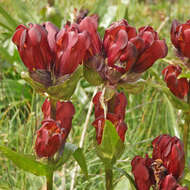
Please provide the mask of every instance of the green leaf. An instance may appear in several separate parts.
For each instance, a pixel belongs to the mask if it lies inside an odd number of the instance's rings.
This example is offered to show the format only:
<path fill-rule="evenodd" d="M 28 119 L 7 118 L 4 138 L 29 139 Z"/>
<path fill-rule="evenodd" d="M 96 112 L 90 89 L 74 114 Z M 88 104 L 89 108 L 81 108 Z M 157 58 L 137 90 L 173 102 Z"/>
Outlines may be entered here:
<path fill-rule="evenodd" d="M 31 173 L 38 176 L 48 176 L 53 170 L 52 166 L 44 164 L 35 160 L 32 156 L 21 154 L 23 153 L 18 153 L 4 146 L 0 146 L 0 152 L 1 152 L 19 168 Z"/>
<path fill-rule="evenodd" d="M 84 174 L 85 174 L 86 178 L 88 178 L 88 171 L 86 161 L 83 153 L 81 148 L 80 148 L 76 149 L 76 150 L 73 154 L 73 156 L 78 163 Z"/>
<path fill-rule="evenodd" d="M 121 155 L 123 153 L 124 149 L 124 144 L 121 140 L 117 132 L 115 127 L 114 126 L 110 121 L 106 120 L 104 128 L 102 140 L 101 144 L 96 146 L 98 155 L 105 164 L 110 166 L 111 167 Z"/>
<path fill-rule="evenodd" d="M 127 172 L 120 168 L 114 167 L 114 169 L 115 169 L 121 173 L 128 179 L 128 183 L 129 183 L 131 188 L 129 189 L 133 190 L 136 190 L 136 187 L 135 182 L 131 176 L 131 174 L 130 176 Z"/>
<path fill-rule="evenodd" d="M 86 177 L 88 177 L 88 173 L 86 161 L 83 153 L 81 148 L 80 148 L 73 144 L 69 143 L 65 143 L 64 150 L 62 156 L 59 160 L 54 168 L 56 170 L 65 163 L 66 163 L 68 159 L 69 159 L 72 154 L 74 158 L 76 160 L 84 174 L 85 174 Z"/>
<path fill-rule="evenodd" d="M 82 76 L 82 66 L 80 66 L 76 71 L 69 76 L 69 78 L 58 84 L 50 87 L 47 89 L 47 93 L 54 99 L 60 100 L 61 99 L 67 100 L 71 97 L 74 92 L 76 88 L 76 86 L 78 82 Z"/>

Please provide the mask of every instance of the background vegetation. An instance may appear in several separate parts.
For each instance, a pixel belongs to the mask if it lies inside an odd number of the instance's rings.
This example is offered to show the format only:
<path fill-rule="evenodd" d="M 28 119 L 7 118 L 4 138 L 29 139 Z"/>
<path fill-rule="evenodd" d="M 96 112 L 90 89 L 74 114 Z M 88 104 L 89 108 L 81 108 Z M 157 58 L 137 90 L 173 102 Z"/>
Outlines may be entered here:
<path fill-rule="evenodd" d="M 190 0 L 153 0 L 146 1 L 140 0 L 59 0 L 0 0 L 0 144 L 6 145 L 14 150 L 26 153 L 34 153 L 35 131 L 39 128 L 42 117 L 41 106 L 44 99 L 37 94 L 33 90 L 21 77 L 20 74 L 25 68 L 11 39 L 16 27 L 18 24 L 39 23 L 49 20 L 60 27 L 68 20 L 74 19 L 74 9 L 86 8 L 92 13 L 98 14 L 100 18 L 100 26 L 99 31 L 103 36 L 105 28 L 112 22 L 124 18 L 128 20 L 129 24 L 138 27 L 145 25 L 151 25 L 158 31 L 161 39 L 165 38 L 169 48 L 169 54 L 165 59 L 156 62 L 156 64 L 143 75 L 143 79 L 154 80 L 162 80 L 161 71 L 168 63 L 176 60 L 170 40 L 170 27 L 173 19 L 177 19 L 184 22 L 190 18 Z M 151 154 L 151 141 L 158 135 L 165 133 L 182 137 L 181 129 L 184 122 L 182 113 L 175 109 L 170 102 L 167 96 L 158 88 L 148 86 L 137 95 L 131 95 L 127 94 L 128 100 L 128 105 L 126 111 L 126 121 L 128 125 L 128 129 L 125 142 L 126 148 L 124 153 L 121 158 L 116 164 L 130 174 L 131 170 L 130 162 L 135 155 L 145 155 L 145 153 Z M 94 146 L 95 130 L 91 124 L 94 119 L 93 112 L 91 112 L 84 141 L 83 148 L 87 161 L 90 179 L 86 181 L 80 170 L 76 173 L 75 184 L 74 188 L 78 190 L 99 190 L 103 189 L 104 172 L 102 164 L 96 155 Z M 0 190 L 42 190 L 46 180 L 33 175 L 22 171 L 15 167 L 11 161 L 0 155 Z M 81 79 L 73 96 L 72 99 L 76 109 L 76 113 L 73 122 L 73 127 L 69 137 L 68 141 L 73 143 L 79 145 L 86 117 L 95 88 L 90 86 L 84 79 Z M 55 174 L 54 190 L 72 190 L 72 177 L 76 170 L 76 165 L 72 159 L 61 170 Z M 115 184 L 119 181 L 116 190 L 130 189 L 128 180 L 118 171 L 114 171 Z M 187 161 L 189 164 L 189 157 Z"/>

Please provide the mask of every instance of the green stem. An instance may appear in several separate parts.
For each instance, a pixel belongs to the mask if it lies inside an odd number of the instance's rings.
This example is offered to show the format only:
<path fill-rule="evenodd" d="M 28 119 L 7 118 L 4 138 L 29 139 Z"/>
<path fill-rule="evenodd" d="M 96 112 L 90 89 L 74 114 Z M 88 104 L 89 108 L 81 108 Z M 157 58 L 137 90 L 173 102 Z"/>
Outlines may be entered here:
<path fill-rule="evenodd" d="M 106 190 L 113 190 L 113 175 L 112 168 L 109 168 L 105 166 L 105 174 L 106 186 Z"/>
<path fill-rule="evenodd" d="M 47 190 L 53 190 L 53 172 L 51 172 L 51 174 L 50 172 L 48 176 L 46 176 L 47 187 Z"/>
<path fill-rule="evenodd" d="M 56 118 L 56 105 L 57 101 L 53 99 L 50 99 L 51 109 L 51 118 L 55 120 Z"/>
<path fill-rule="evenodd" d="M 183 132 L 183 137 L 184 149 L 186 157 L 187 159 L 188 147 L 188 137 L 190 122 L 189 120 L 190 118 L 188 118 L 189 114 L 185 116 L 185 122 Z"/>
<path fill-rule="evenodd" d="M 185 122 L 183 132 L 183 137 L 184 149 L 186 157 L 187 159 L 188 154 L 187 156 L 188 152 L 188 139 L 190 124 L 190 112 L 186 112 L 188 113 L 185 113 Z M 190 93 L 188 93 L 187 102 L 189 105 L 190 108 Z"/>

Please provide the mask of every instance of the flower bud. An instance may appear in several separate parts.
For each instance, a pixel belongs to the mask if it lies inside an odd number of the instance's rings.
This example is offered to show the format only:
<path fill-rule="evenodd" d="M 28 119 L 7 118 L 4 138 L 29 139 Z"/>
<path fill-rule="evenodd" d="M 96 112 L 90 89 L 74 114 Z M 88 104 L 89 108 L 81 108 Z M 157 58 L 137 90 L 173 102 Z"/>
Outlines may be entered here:
<path fill-rule="evenodd" d="M 132 167 L 132 172 L 135 178 L 135 182 L 137 186 L 138 190 L 149 190 L 152 184 L 153 186 L 154 182 L 151 177 L 152 172 L 150 168 L 151 164 L 152 164 L 153 160 L 148 157 L 148 155 L 146 155 L 146 158 L 143 158 L 139 156 L 137 156 L 133 159 L 131 163 Z"/>
<path fill-rule="evenodd" d="M 154 139 L 152 143 L 153 145 L 153 152 L 152 157 L 154 160 L 159 159 L 161 159 L 165 168 L 166 168 L 169 174 L 171 174 L 177 179 L 182 176 L 184 169 L 185 164 L 185 160 L 184 147 L 182 142 L 176 136 L 172 137 L 168 135 L 161 135 Z"/>
<path fill-rule="evenodd" d="M 52 66 L 52 53 L 50 48 L 48 42 L 47 38 L 48 34 L 44 27 L 40 25 L 36 24 L 29 24 L 29 25 L 28 29 L 27 27 L 23 25 L 19 25 L 16 29 L 16 31 L 13 36 L 12 40 L 16 45 L 18 49 L 20 56 L 22 60 L 25 65 L 31 72 L 39 69 L 44 70 L 50 71 Z"/>
<path fill-rule="evenodd" d="M 121 140 L 124 142 L 125 138 L 125 134 L 127 129 L 127 125 L 124 122 L 125 113 L 125 109 L 127 104 L 127 101 L 125 95 L 122 93 L 118 93 L 111 98 L 111 99 L 104 103 L 107 108 L 106 118 L 104 117 L 105 115 L 105 111 L 102 104 L 100 99 L 101 99 L 102 92 L 98 92 L 93 99 L 93 102 L 95 106 L 95 120 L 92 125 L 95 127 L 96 131 L 96 137 L 98 144 L 101 144 L 102 137 L 104 128 L 105 122 L 106 119 L 112 122 L 114 125 Z"/>
<path fill-rule="evenodd" d="M 181 24 L 176 20 L 175 19 L 172 23 L 171 30 L 171 40 L 173 44 L 178 51 L 180 55 L 190 58 L 190 20 L 188 20 L 185 24 Z"/>
<path fill-rule="evenodd" d="M 185 78 L 181 78 L 179 79 L 177 78 L 178 76 L 181 72 L 181 67 L 173 65 L 170 65 L 166 67 L 162 72 L 163 75 L 168 87 L 173 94 L 179 98 L 183 99 L 188 93 L 189 89 L 189 84 L 187 79 Z"/>
<path fill-rule="evenodd" d="M 53 120 L 44 120 L 42 126 L 37 132 L 37 136 L 35 146 L 36 153 L 40 158 L 43 157 L 51 157 L 58 151 L 62 144 L 64 136 L 65 135 L 63 130 L 61 130 L 58 123 Z"/>
<path fill-rule="evenodd" d="M 174 177 L 170 174 L 171 175 L 167 175 L 164 179 L 160 185 L 159 190 L 189 190 L 185 187 L 180 186 Z"/>

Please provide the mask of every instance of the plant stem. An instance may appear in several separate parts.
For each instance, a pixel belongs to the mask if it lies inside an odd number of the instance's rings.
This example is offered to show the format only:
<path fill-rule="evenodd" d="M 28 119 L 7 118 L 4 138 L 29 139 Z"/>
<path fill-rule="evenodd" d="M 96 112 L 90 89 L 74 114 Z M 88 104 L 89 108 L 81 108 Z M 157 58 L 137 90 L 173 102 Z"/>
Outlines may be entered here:
<path fill-rule="evenodd" d="M 113 190 L 113 175 L 112 168 L 109 168 L 105 166 L 105 174 L 106 186 L 106 190 Z"/>
<path fill-rule="evenodd" d="M 51 118 L 55 120 L 56 118 L 56 105 L 57 101 L 53 99 L 50 99 L 51 109 Z"/>
<path fill-rule="evenodd" d="M 188 138 L 190 123 L 190 111 L 186 113 L 185 114 L 185 122 L 183 132 L 183 137 L 184 149 L 186 157 L 187 159 L 188 154 L 187 156 L 188 152 Z M 190 108 L 190 93 L 188 93 L 187 102 L 189 105 Z"/>
<path fill-rule="evenodd" d="M 190 118 L 188 118 L 189 114 L 185 116 L 185 122 L 183 132 L 183 137 L 184 149 L 186 157 L 187 159 L 188 147 L 188 137 L 190 122 L 189 120 Z"/>
<path fill-rule="evenodd" d="M 53 172 L 51 172 L 51 174 L 50 172 L 48 176 L 46 176 L 47 186 L 47 190 L 52 190 L 53 188 Z"/>

